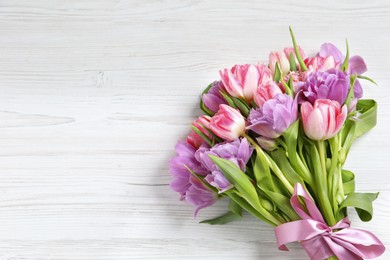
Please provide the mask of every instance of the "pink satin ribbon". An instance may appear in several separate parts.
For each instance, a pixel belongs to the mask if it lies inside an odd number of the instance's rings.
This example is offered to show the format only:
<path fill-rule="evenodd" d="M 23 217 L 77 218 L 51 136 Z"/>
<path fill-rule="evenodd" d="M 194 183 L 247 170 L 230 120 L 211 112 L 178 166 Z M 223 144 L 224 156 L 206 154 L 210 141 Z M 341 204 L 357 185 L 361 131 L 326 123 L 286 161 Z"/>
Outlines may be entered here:
<path fill-rule="evenodd" d="M 292 206 L 296 212 L 302 219 L 297 221 L 290 222 L 280 225 L 275 228 L 275 233 L 279 249 L 284 251 L 288 250 L 285 244 L 293 242 L 299 241 L 305 249 L 312 260 L 316 260 L 325 259 L 332 256 L 337 256 L 339 260 L 350 260 L 371 259 L 379 256 L 385 251 L 385 247 L 375 235 L 368 231 L 350 228 L 350 223 L 347 217 L 343 219 L 333 226 L 329 227 L 324 220 L 319 210 L 311 197 L 305 190 L 301 184 L 296 183 L 294 193 L 290 200 Z M 307 213 L 299 201 L 299 196 L 306 203 Z"/>

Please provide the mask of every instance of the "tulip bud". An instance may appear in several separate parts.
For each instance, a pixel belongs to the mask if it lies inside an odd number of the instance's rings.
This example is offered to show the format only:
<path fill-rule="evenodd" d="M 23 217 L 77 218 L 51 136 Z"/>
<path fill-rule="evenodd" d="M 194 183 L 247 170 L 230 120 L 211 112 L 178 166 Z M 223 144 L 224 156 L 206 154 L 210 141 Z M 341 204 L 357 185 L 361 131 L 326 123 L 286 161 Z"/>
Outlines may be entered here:
<path fill-rule="evenodd" d="M 269 56 L 269 66 L 273 74 L 275 73 L 275 68 L 276 62 L 278 63 L 280 71 L 281 71 L 282 75 L 286 75 L 290 70 L 290 64 L 288 59 L 283 51 L 278 51 L 276 52 L 271 52 Z"/>
<path fill-rule="evenodd" d="M 238 110 L 222 103 L 219 107 L 219 111 L 211 118 L 210 125 L 210 129 L 218 136 L 225 140 L 229 141 L 233 141 L 234 139 L 239 137 L 245 133 L 245 127 L 246 123 L 244 118 Z"/>
<path fill-rule="evenodd" d="M 192 125 L 197 129 L 205 136 L 210 139 L 212 139 L 212 137 L 210 133 L 207 129 L 211 128 L 210 127 L 210 119 L 212 119 L 208 116 L 201 116 L 195 121 L 194 121 Z M 193 131 L 186 137 L 186 142 L 192 145 L 196 149 L 200 147 L 204 142 L 204 140 L 199 134 L 194 131 Z"/>
<path fill-rule="evenodd" d="M 333 137 L 339 132 L 343 125 L 346 119 L 347 115 L 347 109 L 346 105 L 342 106 L 336 101 L 331 100 L 327 99 L 319 99 L 314 102 L 314 106 L 309 102 L 304 102 L 301 107 L 301 113 L 303 125 L 305 133 L 310 139 L 315 140 L 325 140 Z"/>

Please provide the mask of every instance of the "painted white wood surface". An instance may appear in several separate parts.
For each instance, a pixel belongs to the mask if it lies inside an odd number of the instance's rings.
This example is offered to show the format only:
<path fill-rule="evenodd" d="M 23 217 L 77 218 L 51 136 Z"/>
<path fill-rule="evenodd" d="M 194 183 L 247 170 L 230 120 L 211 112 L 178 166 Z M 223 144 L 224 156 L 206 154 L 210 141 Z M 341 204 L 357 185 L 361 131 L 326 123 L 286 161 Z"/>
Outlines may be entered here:
<path fill-rule="evenodd" d="M 376 79 L 379 87 L 364 83 L 366 97 L 375 98 L 379 104 L 379 121 L 376 128 L 356 143 L 348 159 L 347 167 L 357 173 L 357 190 L 382 192 L 375 204 L 375 215 L 371 223 L 362 223 L 352 214 L 353 226 L 373 230 L 389 248 L 390 244 L 390 162 L 389 158 L 390 96 L 389 80 L 390 2 L 386 0 L 376 1 L 267 1 L 151 1 L 67 0 L 13 1 L 1 0 L 0 5 L 0 259 L 97 259 L 306 259 L 305 253 L 295 244 L 288 253 L 277 251 L 272 228 L 247 215 L 243 221 L 221 226 L 200 225 L 194 220 L 192 207 L 178 200 L 178 196 L 169 189 L 168 159 L 172 156 L 176 139 L 184 137 L 192 120 L 198 115 L 198 95 L 208 83 L 218 78 L 218 69 L 240 63 L 266 61 L 269 52 L 291 44 L 287 27 L 292 24 L 299 42 L 309 53 L 313 53 L 323 41 L 331 41 L 343 48 L 345 38 L 349 39 L 351 53 L 363 55 L 369 67 L 369 75 Z M 200 213 L 199 220 L 223 213 L 227 204 L 223 202 Z M 390 259 L 389 252 L 379 259 Z"/>

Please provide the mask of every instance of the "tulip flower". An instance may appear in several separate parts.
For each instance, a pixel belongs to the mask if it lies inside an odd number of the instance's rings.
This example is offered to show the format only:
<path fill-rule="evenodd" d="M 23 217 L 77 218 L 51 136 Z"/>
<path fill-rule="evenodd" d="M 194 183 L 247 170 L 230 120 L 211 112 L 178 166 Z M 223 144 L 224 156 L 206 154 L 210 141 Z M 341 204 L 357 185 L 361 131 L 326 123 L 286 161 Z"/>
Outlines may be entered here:
<path fill-rule="evenodd" d="M 232 141 L 245 133 L 245 129 L 246 123 L 244 118 L 238 110 L 224 104 L 219 106 L 219 111 L 211 118 L 210 123 L 210 128 L 212 132 L 223 139 L 228 141 Z"/>
<path fill-rule="evenodd" d="M 334 100 L 338 102 L 342 105 L 345 101 L 348 94 L 349 89 L 350 85 L 350 81 L 349 76 L 345 73 L 339 70 L 332 69 L 325 72 L 313 72 L 309 74 L 306 82 L 302 89 L 305 97 L 312 103 L 318 99 L 327 99 Z"/>
<path fill-rule="evenodd" d="M 249 124 L 248 128 L 261 136 L 273 139 L 277 138 L 284 133 L 287 128 L 294 122 L 297 120 L 298 114 L 298 109 L 297 100 L 293 100 L 291 96 L 284 94 L 277 94 L 275 97 L 265 102 L 262 107 L 251 111 L 248 117 Z"/>
<path fill-rule="evenodd" d="M 294 48 L 286 48 L 282 51 L 271 52 L 269 55 L 269 66 L 273 75 L 275 72 L 275 68 L 276 62 L 278 62 L 279 68 L 282 74 L 283 75 L 287 75 L 290 70 L 290 60 L 289 62 L 290 57 L 290 53 L 292 53 L 295 59 L 295 62 L 298 67 L 299 65 L 298 60 L 297 60 Z M 302 49 L 300 47 L 299 49 L 300 53 L 304 59 L 305 55 Z"/>
<path fill-rule="evenodd" d="M 210 110 L 215 113 L 218 111 L 220 103 L 221 104 L 226 104 L 226 102 L 220 92 L 225 90 L 225 88 L 222 82 L 223 81 L 216 81 L 214 82 L 213 82 L 211 87 L 208 92 L 202 95 L 202 100 L 205 106 Z"/>
<path fill-rule="evenodd" d="M 283 93 L 281 89 L 275 82 L 271 81 L 263 85 L 259 86 L 254 94 L 254 100 L 255 102 L 259 107 L 263 105 L 267 100 L 272 99 L 275 95 Z"/>
<path fill-rule="evenodd" d="M 326 99 L 319 99 L 314 102 L 314 106 L 309 102 L 304 102 L 301 106 L 301 115 L 305 134 L 312 140 L 325 140 L 333 137 L 339 132 L 343 125 L 346 119 L 348 111 L 346 105 L 341 106 L 337 101 Z"/>
<path fill-rule="evenodd" d="M 212 137 L 210 133 L 207 129 L 211 128 L 210 127 L 210 118 L 211 117 L 203 115 L 205 116 L 201 116 L 195 121 L 191 124 L 195 127 L 208 138 L 212 139 Z M 188 135 L 186 139 L 187 143 L 191 144 L 194 148 L 199 148 L 204 142 L 204 140 L 199 134 L 192 130 L 192 132 Z"/>
<path fill-rule="evenodd" d="M 246 138 L 241 139 L 236 139 L 232 142 L 226 142 L 220 143 L 216 145 L 211 148 L 204 146 L 197 150 L 195 154 L 196 159 L 201 162 L 203 167 L 212 172 L 206 176 L 205 179 L 209 184 L 217 188 L 220 193 L 230 189 L 234 186 L 226 179 L 222 172 L 211 159 L 208 155 L 213 155 L 230 161 L 237 165 L 244 173 L 246 170 L 246 166 L 252 154 L 253 150 Z"/>
<path fill-rule="evenodd" d="M 320 56 L 316 56 L 314 57 L 306 58 L 304 61 L 305 64 L 308 68 L 308 70 L 315 71 L 326 71 L 330 69 L 333 69 L 338 67 L 338 65 L 335 60 L 333 56 L 322 57 Z"/>
<path fill-rule="evenodd" d="M 196 149 L 188 143 L 179 140 L 175 148 L 176 152 L 176 156 L 169 161 L 169 169 L 173 178 L 170 185 L 172 189 L 180 194 L 180 199 L 187 201 L 196 207 L 194 215 L 196 216 L 199 210 L 215 203 L 217 199 L 217 194 L 208 188 L 189 172 L 190 169 L 197 174 L 204 176 L 211 173 L 207 169 L 202 166 L 200 162 L 196 160 L 195 155 Z"/>
<path fill-rule="evenodd" d="M 236 65 L 230 69 L 225 69 L 220 71 L 221 79 L 224 85 L 226 90 L 231 96 L 244 99 L 248 104 L 253 100 L 254 93 L 259 85 L 272 80 L 272 75 L 270 70 L 266 66 L 262 65 L 256 65 L 247 64 L 243 65 Z"/>

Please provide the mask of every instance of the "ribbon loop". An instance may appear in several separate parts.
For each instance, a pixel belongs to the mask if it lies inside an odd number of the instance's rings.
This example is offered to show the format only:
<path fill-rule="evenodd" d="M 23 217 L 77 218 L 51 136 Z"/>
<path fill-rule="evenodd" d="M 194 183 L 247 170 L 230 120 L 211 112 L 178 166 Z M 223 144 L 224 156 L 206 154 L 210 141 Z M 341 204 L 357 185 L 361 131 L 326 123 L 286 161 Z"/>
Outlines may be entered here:
<path fill-rule="evenodd" d="M 297 183 L 295 186 L 294 193 L 290 200 L 292 206 L 297 213 L 302 219 L 297 221 L 290 222 L 280 225 L 275 228 L 275 233 L 279 250 L 288 250 L 286 244 L 293 242 L 300 242 L 312 260 L 325 259 L 332 256 L 336 256 L 341 260 L 352 260 L 371 259 L 380 256 L 385 250 L 383 243 L 371 232 L 363 230 L 350 228 L 350 221 L 346 217 L 331 227 L 327 225 L 313 200 L 301 184 Z M 299 201 L 300 196 L 306 205 L 306 211 Z"/>

